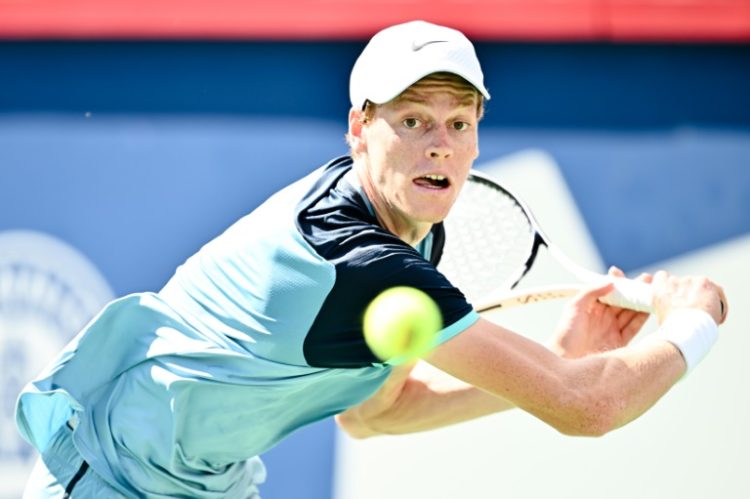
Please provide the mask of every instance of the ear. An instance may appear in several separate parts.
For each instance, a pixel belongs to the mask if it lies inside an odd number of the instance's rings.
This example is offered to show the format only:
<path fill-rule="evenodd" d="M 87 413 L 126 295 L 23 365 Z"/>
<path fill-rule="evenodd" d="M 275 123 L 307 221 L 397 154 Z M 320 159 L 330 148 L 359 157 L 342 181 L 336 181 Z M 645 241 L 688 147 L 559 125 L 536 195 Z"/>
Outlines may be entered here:
<path fill-rule="evenodd" d="M 347 134 L 352 152 L 354 155 L 364 152 L 366 149 L 366 141 L 363 133 L 365 126 L 363 123 L 363 111 L 351 108 L 349 114 L 348 124 L 349 126 Z"/>

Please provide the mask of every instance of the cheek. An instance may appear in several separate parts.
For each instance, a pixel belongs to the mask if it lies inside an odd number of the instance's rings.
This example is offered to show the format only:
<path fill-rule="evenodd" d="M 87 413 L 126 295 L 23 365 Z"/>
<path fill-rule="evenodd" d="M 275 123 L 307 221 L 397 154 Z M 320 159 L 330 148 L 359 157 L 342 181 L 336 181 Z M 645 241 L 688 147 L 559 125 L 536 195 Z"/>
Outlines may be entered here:
<path fill-rule="evenodd" d="M 478 142 L 475 140 L 469 140 L 459 148 L 461 158 L 467 161 L 472 162 L 479 156 L 479 151 Z"/>
<path fill-rule="evenodd" d="M 478 134 L 475 128 L 471 134 L 468 142 L 468 148 L 470 149 L 471 153 L 474 157 L 478 156 L 479 152 L 479 145 Z"/>
<path fill-rule="evenodd" d="M 378 149 L 371 149 L 373 154 L 373 158 L 378 165 L 378 170 L 382 172 L 397 173 L 410 170 L 410 165 L 415 163 L 414 154 L 420 154 L 418 145 L 413 141 L 403 140 L 396 135 L 392 135 L 380 142 Z"/>
<path fill-rule="evenodd" d="M 399 139 L 391 130 L 376 122 L 367 131 L 366 137 L 368 156 L 377 163 L 386 163 L 385 159 L 393 155 L 399 144 Z"/>

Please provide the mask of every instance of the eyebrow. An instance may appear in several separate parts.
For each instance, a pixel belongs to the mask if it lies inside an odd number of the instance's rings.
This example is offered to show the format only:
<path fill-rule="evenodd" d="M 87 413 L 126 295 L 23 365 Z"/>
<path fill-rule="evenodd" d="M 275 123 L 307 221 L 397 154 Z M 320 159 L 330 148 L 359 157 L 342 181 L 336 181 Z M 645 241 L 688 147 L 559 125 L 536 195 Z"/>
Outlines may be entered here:
<path fill-rule="evenodd" d="M 411 89 L 407 89 L 393 101 L 397 108 L 400 107 L 404 104 L 412 103 L 421 104 L 426 104 L 427 100 Z M 466 92 L 461 92 L 462 95 L 456 97 L 460 105 L 465 106 L 471 106 L 475 105 L 476 93 L 469 90 L 464 91 Z"/>

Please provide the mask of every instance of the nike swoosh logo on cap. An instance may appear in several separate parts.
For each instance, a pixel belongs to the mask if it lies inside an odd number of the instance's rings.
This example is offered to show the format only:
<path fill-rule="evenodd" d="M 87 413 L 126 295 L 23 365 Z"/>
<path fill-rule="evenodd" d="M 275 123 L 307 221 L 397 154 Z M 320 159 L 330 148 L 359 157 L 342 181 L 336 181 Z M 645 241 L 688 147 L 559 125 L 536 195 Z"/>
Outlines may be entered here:
<path fill-rule="evenodd" d="M 420 42 L 414 41 L 412 44 L 412 50 L 416 52 L 428 45 L 436 43 L 445 43 L 448 41 L 446 40 L 431 40 L 429 41 Z"/>

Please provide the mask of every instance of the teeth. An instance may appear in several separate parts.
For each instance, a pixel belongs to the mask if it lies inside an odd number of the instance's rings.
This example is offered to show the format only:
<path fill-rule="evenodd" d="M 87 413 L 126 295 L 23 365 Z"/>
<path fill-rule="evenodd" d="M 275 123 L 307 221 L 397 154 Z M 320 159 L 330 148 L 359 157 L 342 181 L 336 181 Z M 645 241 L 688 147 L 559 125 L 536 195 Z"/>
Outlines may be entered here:
<path fill-rule="evenodd" d="M 425 175 L 424 177 L 431 180 L 438 181 L 443 181 L 445 180 L 445 176 L 439 175 Z"/>

